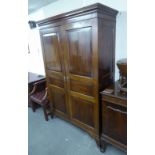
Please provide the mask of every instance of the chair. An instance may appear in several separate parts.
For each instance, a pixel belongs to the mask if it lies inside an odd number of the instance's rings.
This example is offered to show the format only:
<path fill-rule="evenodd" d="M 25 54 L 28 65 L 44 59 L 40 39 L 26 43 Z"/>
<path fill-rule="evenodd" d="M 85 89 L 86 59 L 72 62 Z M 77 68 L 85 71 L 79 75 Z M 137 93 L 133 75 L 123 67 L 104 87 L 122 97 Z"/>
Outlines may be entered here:
<path fill-rule="evenodd" d="M 51 112 L 50 107 L 49 101 L 47 97 L 47 93 L 46 82 L 47 81 L 43 80 L 35 83 L 34 84 L 32 91 L 29 93 L 29 97 L 31 102 L 33 112 L 35 112 L 36 108 L 36 104 L 40 105 L 43 109 L 44 114 L 46 122 L 47 120 L 48 122 L 48 115 L 50 114 L 53 119 L 53 116 Z"/>

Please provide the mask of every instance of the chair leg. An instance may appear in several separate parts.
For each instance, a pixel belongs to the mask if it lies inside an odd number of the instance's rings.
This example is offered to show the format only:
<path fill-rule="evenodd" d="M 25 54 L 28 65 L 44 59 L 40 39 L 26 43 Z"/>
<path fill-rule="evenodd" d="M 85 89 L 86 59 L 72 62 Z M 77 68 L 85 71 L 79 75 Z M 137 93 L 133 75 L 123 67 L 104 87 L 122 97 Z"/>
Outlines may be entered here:
<path fill-rule="evenodd" d="M 50 111 L 50 115 L 53 120 L 54 117 L 54 111 L 52 106 L 52 109 Z"/>
<path fill-rule="evenodd" d="M 49 104 L 50 106 L 50 115 L 53 120 L 54 117 L 54 112 L 53 105 Z"/>
<path fill-rule="evenodd" d="M 47 107 L 43 106 L 44 116 L 45 116 L 45 120 L 48 121 L 48 115 L 46 111 L 46 108 Z"/>
<path fill-rule="evenodd" d="M 31 100 L 32 111 L 35 112 L 35 103 L 32 101 Z"/>
<path fill-rule="evenodd" d="M 53 115 L 52 111 L 50 115 L 53 120 L 54 117 L 54 113 Z"/>

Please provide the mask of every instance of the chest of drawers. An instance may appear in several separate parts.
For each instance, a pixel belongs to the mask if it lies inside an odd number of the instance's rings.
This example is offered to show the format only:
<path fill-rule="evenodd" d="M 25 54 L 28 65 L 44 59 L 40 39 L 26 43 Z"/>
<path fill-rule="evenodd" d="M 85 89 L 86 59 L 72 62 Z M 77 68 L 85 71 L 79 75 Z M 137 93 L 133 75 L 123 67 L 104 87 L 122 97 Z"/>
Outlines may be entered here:
<path fill-rule="evenodd" d="M 126 151 L 127 147 L 127 95 L 120 92 L 118 88 L 118 83 L 116 82 L 115 84 L 106 90 L 102 92 L 101 91 L 102 99 L 102 122 L 100 143 L 101 145 L 101 151 L 104 152 L 106 147 L 106 144 L 109 143 L 125 151 Z M 112 90 L 112 92 L 108 94 L 108 90 Z"/>

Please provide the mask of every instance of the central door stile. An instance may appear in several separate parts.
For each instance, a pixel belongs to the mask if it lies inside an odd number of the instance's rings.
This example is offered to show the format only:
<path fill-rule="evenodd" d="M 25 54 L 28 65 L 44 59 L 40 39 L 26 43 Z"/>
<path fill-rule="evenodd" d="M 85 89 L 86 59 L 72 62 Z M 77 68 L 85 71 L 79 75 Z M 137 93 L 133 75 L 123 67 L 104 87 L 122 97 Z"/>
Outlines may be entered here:
<path fill-rule="evenodd" d="M 64 79 L 65 86 L 66 90 L 65 88 L 66 96 L 66 100 L 68 112 L 69 119 L 71 120 L 72 113 L 71 112 L 71 107 L 69 94 L 70 90 L 70 83 L 69 79 L 70 81 L 69 75 L 68 60 L 68 56 L 67 56 L 69 48 L 68 47 L 67 40 L 67 36 L 64 29 L 64 26 L 61 26 L 61 37 L 62 41 L 61 43 L 63 52 L 64 64 L 64 68 L 65 72 Z"/>

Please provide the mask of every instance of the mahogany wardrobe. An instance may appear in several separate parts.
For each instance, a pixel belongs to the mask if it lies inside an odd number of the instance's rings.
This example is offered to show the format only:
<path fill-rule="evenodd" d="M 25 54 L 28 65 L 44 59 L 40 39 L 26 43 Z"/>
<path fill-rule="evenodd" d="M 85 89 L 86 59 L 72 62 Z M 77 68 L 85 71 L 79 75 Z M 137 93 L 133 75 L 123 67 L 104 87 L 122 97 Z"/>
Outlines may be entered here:
<path fill-rule="evenodd" d="M 58 116 L 81 128 L 87 132 L 99 143 L 100 127 L 100 99 L 99 92 L 101 91 L 112 82 L 114 78 L 115 54 L 115 28 L 117 11 L 101 4 L 97 3 L 92 5 L 69 12 L 54 16 L 37 22 L 39 28 L 41 39 L 43 55 L 45 67 L 47 83 L 49 98 L 54 115 Z"/>

